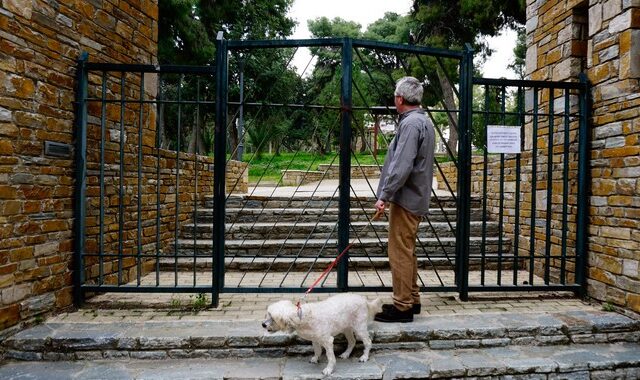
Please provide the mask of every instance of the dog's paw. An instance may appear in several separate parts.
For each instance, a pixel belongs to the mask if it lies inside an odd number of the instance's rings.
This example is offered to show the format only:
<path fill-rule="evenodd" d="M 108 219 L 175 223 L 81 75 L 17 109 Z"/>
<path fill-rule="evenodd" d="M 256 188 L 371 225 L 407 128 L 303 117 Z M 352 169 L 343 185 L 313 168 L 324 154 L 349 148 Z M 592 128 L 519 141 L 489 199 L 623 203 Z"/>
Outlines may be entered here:
<path fill-rule="evenodd" d="M 369 358 L 368 355 L 363 355 L 359 358 L 359 362 L 364 362 L 368 361 Z"/>
<path fill-rule="evenodd" d="M 326 376 L 331 374 L 333 372 L 333 368 L 327 367 L 323 370 L 322 374 Z"/>
<path fill-rule="evenodd" d="M 345 352 L 338 356 L 342 359 L 348 359 L 350 355 L 350 352 Z"/>
<path fill-rule="evenodd" d="M 310 358 L 309 362 L 312 363 L 317 364 L 319 359 L 318 357 L 314 356 Z"/>

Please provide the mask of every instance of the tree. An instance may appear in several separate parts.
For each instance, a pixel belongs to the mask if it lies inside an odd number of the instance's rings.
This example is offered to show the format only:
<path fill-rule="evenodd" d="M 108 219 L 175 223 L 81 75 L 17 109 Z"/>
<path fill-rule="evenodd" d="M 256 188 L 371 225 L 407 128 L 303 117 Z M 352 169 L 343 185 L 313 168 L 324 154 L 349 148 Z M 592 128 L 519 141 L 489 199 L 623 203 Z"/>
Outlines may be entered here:
<path fill-rule="evenodd" d="M 526 31 L 524 27 L 518 27 L 517 30 L 517 40 L 516 45 L 513 50 L 514 56 L 514 60 L 507 67 L 515 72 L 519 79 L 525 79 L 526 75 L 525 67 L 526 51 Z"/>
<path fill-rule="evenodd" d="M 387 42 L 391 43 L 406 44 L 409 42 L 410 28 L 410 21 L 408 17 L 399 15 L 393 12 L 386 12 L 382 18 L 372 23 L 363 34 L 363 38 L 368 39 Z"/>
<path fill-rule="evenodd" d="M 465 43 L 470 43 L 482 55 L 490 55 L 490 48 L 482 37 L 489 36 L 495 36 L 504 26 L 513 28 L 525 22 L 525 0 L 510 1 L 496 0 L 414 0 L 411 16 L 414 22 L 412 39 L 414 43 L 448 49 L 462 49 Z M 436 97 L 442 99 L 447 109 L 456 109 L 452 99 L 453 85 L 447 78 L 457 78 L 457 70 L 451 68 L 443 67 L 436 72 L 436 77 L 431 73 L 426 74 L 432 84 L 436 83 L 440 86 L 433 86 Z M 452 128 L 448 144 L 451 151 L 456 152 L 457 138 L 456 128 Z"/>
<path fill-rule="evenodd" d="M 198 10 L 198 0 L 163 0 L 158 3 L 159 10 L 158 29 L 158 60 L 160 64 L 205 64 L 211 62 L 215 52 L 215 48 L 209 37 L 208 33 L 197 14 Z"/>
<path fill-rule="evenodd" d="M 339 106 L 342 71 L 341 65 L 342 59 L 340 51 L 330 47 L 312 47 L 311 52 L 317 59 L 312 73 L 305 83 L 306 92 L 305 103 L 333 106 Z M 358 38 L 362 37 L 361 25 L 355 22 L 345 20 L 339 17 L 330 20 L 324 16 L 308 22 L 308 28 L 313 38 L 343 37 Z M 311 136 L 319 153 L 324 154 L 328 153 L 339 135 L 339 122 L 336 112 L 314 111 L 307 119 L 316 118 L 318 122 L 314 129 L 315 133 Z M 354 73 L 358 71 L 354 66 Z"/>
<path fill-rule="evenodd" d="M 465 43 L 471 43 L 482 54 L 490 54 L 490 49 L 487 43 L 481 37 L 497 35 L 502 28 L 507 27 L 514 29 L 526 21 L 525 9 L 526 5 L 524 0 L 514 0 L 510 1 L 498 0 L 414 0 L 411 17 L 417 22 L 413 31 L 415 41 L 426 45 L 450 49 L 461 49 Z"/>
<path fill-rule="evenodd" d="M 291 35 L 295 22 L 286 15 L 294 0 L 256 0 L 248 1 L 226 0 L 164 0 L 159 2 L 159 63 L 211 65 L 215 62 L 215 41 L 218 31 L 223 31 L 225 39 L 273 39 L 284 38 Z M 289 88 L 279 92 L 290 90 L 295 84 L 287 70 L 263 72 L 265 61 L 272 67 L 286 67 L 287 51 L 263 50 L 252 52 L 251 57 L 245 57 L 244 69 L 247 76 L 254 74 L 261 79 L 249 80 L 245 83 L 245 93 L 263 99 L 273 92 L 272 84 L 275 76 L 288 79 L 278 82 Z M 200 113 L 193 112 L 188 115 L 193 117 L 182 119 L 185 135 L 190 151 L 197 149 L 202 153 L 202 148 L 196 148 L 195 141 L 204 142 L 203 135 L 212 135 L 202 132 L 203 126 L 210 124 L 212 112 L 209 108 L 201 107 Z M 229 61 L 230 66 L 229 79 L 229 96 L 237 99 L 239 95 L 238 79 L 240 57 L 232 57 Z M 215 84 L 213 78 L 200 78 L 200 100 L 213 100 L 215 96 Z M 181 78 L 174 76 L 168 76 L 163 79 L 164 93 L 176 95 Z M 195 99 L 197 90 L 196 79 L 180 87 L 184 98 Z M 237 114 L 236 109 L 230 109 L 229 124 L 234 149 L 238 139 L 234 120 Z M 164 134 L 175 136 L 176 131 L 174 126 L 166 121 L 160 127 L 167 129 Z M 164 119 L 176 119 L 175 115 L 169 115 L 168 111 L 160 112 Z"/>

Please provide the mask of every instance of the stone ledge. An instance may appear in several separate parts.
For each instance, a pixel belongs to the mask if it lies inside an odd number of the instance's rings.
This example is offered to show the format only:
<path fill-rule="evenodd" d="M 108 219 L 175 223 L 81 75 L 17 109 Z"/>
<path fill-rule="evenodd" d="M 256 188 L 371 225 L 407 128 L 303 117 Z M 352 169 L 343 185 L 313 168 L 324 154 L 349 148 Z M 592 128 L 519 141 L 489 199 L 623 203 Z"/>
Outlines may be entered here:
<path fill-rule="evenodd" d="M 338 358 L 332 379 L 345 379 L 448 378 L 452 377 L 471 378 L 490 376 L 523 379 L 625 378 L 640 378 L 640 346 L 636 344 L 622 344 L 579 345 L 560 347 L 547 347 L 517 346 L 496 348 L 439 350 L 419 349 L 412 352 L 393 350 L 373 351 L 368 361 L 363 363 L 356 361 L 362 347 L 357 347 L 351 358 L 345 360 Z M 312 379 L 321 378 L 326 359 L 322 357 L 319 364 L 309 363 L 307 357 L 291 356 L 281 351 L 275 352 L 270 358 L 243 357 L 239 351 L 235 358 L 219 358 L 215 354 L 199 359 L 191 359 L 189 354 L 174 352 L 173 356 L 165 353 L 150 353 L 129 358 L 103 356 L 89 352 L 85 356 L 93 359 L 80 362 L 38 362 L 34 363 L 10 362 L 0 368 L 0 378 L 11 380 L 28 376 L 35 378 L 80 378 L 88 377 L 133 379 L 138 378 L 183 378 L 186 373 L 193 379 L 260 378 L 285 379 Z"/>
<path fill-rule="evenodd" d="M 201 358 L 218 357 L 273 356 L 282 351 L 292 355 L 309 353 L 311 349 L 310 343 L 294 335 L 281 333 L 266 334 L 257 320 L 241 320 L 237 321 L 198 321 L 90 323 L 46 323 L 21 332 L 5 341 L 6 358 L 18 360 L 51 360 L 59 353 L 64 353 L 68 359 L 77 360 L 93 359 L 97 357 L 118 356 L 149 359 L 182 357 Z M 444 350 L 459 347 L 493 347 L 567 345 L 596 342 L 607 343 L 618 342 L 639 343 L 640 322 L 617 314 L 601 312 L 569 311 L 562 313 L 489 313 L 477 315 L 456 315 L 433 317 L 416 317 L 415 322 L 400 325 L 373 323 L 371 333 L 375 350 L 412 350 L 428 348 L 435 350 Z M 344 340 L 341 336 L 337 341 L 337 345 L 344 345 Z"/>

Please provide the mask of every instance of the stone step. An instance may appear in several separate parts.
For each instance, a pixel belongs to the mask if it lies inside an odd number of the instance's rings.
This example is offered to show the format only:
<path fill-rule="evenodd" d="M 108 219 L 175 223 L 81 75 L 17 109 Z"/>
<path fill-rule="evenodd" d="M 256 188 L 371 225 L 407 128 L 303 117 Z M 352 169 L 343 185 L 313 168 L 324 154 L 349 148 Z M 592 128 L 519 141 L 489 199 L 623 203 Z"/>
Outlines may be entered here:
<path fill-rule="evenodd" d="M 278 358 L 312 354 L 311 344 L 292 333 L 281 332 L 270 334 L 265 332 L 259 319 L 240 320 L 186 320 L 131 322 L 123 321 L 98 323 L 80 322 L 59 323 L 47 322 L 22 331 L 4 340 L 5 359 L 18 360 L 86 360 L 131 358 L 136 359 L 228 358 L 263 357 Z M 448 354 L 450 349 L 482 349 L 474 352 L 487 352 L 487 348 L 496 347 L 496 357 L 484 363 L 496 368 L 495 360 L 510 358 L 509 350 L 530 350 L 531 354 L 544 351 L 544 346 L 551 346 L 552 351 L 576 352 L 585 347 L 618 347 L 615 352 L 628 352 L 627 357 L 640 365 L 640 322 L 625 316 L 601 311 L 576 310 L 555 313 L 537 312 L 526 313 L 516 312 L 470 314 L 457 314 L 438 316 L 416 316 L 414 322 L 401 324 L 372 323 L 369 329 L 373 342 L 373 351 L 376 356 L 391 351 L 434 353 L 437 357 Z M 587 366 L 599 358 L 599 354 L 586 361 L 586 354 L 564 355 L 565 360 L 581 359 L 574 365 Z M 336 353 L 343 349 L 345 340 L 340 336 L 336 341 Z M 480 364 L 482 361 L 472 360 L 463 365 Z M 440 363 L 443 368 L 456 365 Z"/>
<path fill-rule="evenodd" d="M 268 257 L 276 254 L 280 257 L 336 257 L 337 239 L 264 239 L 248 240 L 225 240 L 225 251 L 227 255 L 245 257 Z M 423 249 L 429 253 L 429 257 L 455 257 L 455 237 L 441 237 L 436 238 L 420 238 L 417 244 L 418 257 L 423 256 Z M 387 253 L 387 238 L 370 238 L 354 239 L 352 247 L 349 251 L 349 255 L 355 257 L 375 257 L 379 256 L 386 257 Z M 195 256 L 211 256 L 213 247 L 212 239 L 178 239 L 178 255 L 193 256 L 195 251 Z M 487 237 L 484 241 L 484 249 L 487 257 L 498 257 L 498 251 L 501 239 L 494 237 Z M 471 256 L 477 256 L 481 254 L 483 243 L 482 237 L 470 237 L 469 251 Z M 513 256 L 509 253 L 511 249 L 510 239 L 502 238 L 502 256 L 505 260 Z"/>
<path fill-rule="evenodd" d="M 436 351 L 421 349 L 410 352 L 402 350 L 378 350 L 374 347 L 368 361 L 361 363 L 357 359 L 361 349 L 358 345 L 349 359 L 337 358 L 334 371 L 330 377 L 324 377 L 321 372 L 326 364 L 326 358 L 322 357 L 318 364 L 309 363 L 308 358 L 277 353 L 268 358 L 255 357 L 218 358 L 213 355 L 204 359 L 190 359 L 189 355 L 167 354 L 167 358 L 150 356 L 145 360 L 129 359 L 118 357 L 112 360 L 101 358 L 95 360 L 40 362 L 11 362 L 0 368 L 0 378 L 10 380 L 27 378 L 32 379 L 95 379 L 214 379 L 318 379 L 322 378 L 341 379 L 395 379 L 462 378 L 542 380 L 561 379 L 640 379 L 640 345 L 632 343 L 615 343 L 565 346 L 516 346 L 493 348 L 474 348 Z"/>
<path fill-rule="evenodd" d="M 260 209 L 265 208 L 337 208 L 339 204 L 338 194 L 334 196 L 318 195 L 305 195 L 301 194 L 293 197 L 289 196 L 278 196 L 276 192 L 273 196 L 251 195 L 235 195 L 227 197 L 226 207 L 233 208 L 256 208 Z M 456 208 L 456 198 L 450 195 L 440 195 L 431 199 L 431 208 Z M 361 196 L 357 197 L 351 196 L 351 209 L 372 207 L 375 203 L 377 199 L 373 196 Z M 480 207 L 481 203 L 481 198 L 473 195 L 470 203 L 472 208 Z M 213 208 L 213 196 L 205 196 L 204 208 Z"/>
<path fill-rule="evenodd" d="M 232 240 L 240 240 L 247 239 L 251 240 L 266 239 L 305 239 L 309 238 L 320 239 L 332 238 L 337 240 L 338 228 L 337 221 L 328 222 L 265 222 L 243 223 L 230 223 L 226 225 L 225 239 Z M 384 221 L 364 222 L 351 222 L 351 233 L 353 237 L 368 238 L 380 237 L 385 239 L 388 235 L 388 223 Z M 441 222 L 421 223 L 418 229 L 419 238 L 448 237 L 454 237 L 456 225 L 455 221 Z M 211 239 L 213 235 L 213 223 L 200 223 L 196 225 L 190 223 L 183 226 L 181 235 L 185 239 L 191 238 L 195 235 L 199 239 Z M 483 230 L 487 236 L 498 236 L 498 222 L 484 222 L 475 221 L 470 223 L 470 236 L 482 236 Z"/>
<path fill-rule="evenodd" d="M 292 222 L 310 220 L 324 222 L 335 222 L 338 218 L 339 208 L 290 208 L 226 208 L 225 218 L 228 223 L 278 222 Z M 456 208 L 431 208 L 429 212 L 428 217 L 431 222 L 455 222 L 456 218 Z M 373 213 L 371 209 L 354 208 L 350 209 L 351 221 L 367 221 L 371 220 Z M 213 208 L 199 208 L 196 217 L 199 223 L 212 223 L 213 219 Z M 482 220 L 482 209 L 475 208 L 470 210 L 470 220 L 475 221 Z"/>
<path fill-rule="evenodd" d="M 272 258 L 256 257 L 232 257 L 225 259 L 225 271 L 230 272 L 236 271 L 245 272 L 263 272 L 267 271 L 271 273 L 300 272 L 304 273 L 308 271 L 327 268 L 333 262 L 335 258 L 287 257 Z M 160 271 L 190 271 L 211 270 L 213 260 L 209 257 L 198 257 L 195 263 L 192 257 L 161 258 L 159 262 Z M 389 261 L 386 257 L 349 257 L 349 270 L 389 270 Z M 418 269 L 454 270 L 456 261 L 454 256 L 448 257 L 444 256 L 432 257 L 418 256 Z M 500 266 L 494 257 L 489 257 L 481 267 L 486 270 L 495 270 L 499 268 L 504 271 L 513 269 L 514 265 L 513 258 L 504 259 Z M 475 258 L 469 260 L 469 267 L 471 271 L 480 269 L 481 261 Z M 525 260 L 520 260 L 518 268 L 524 268 L 526 264 Z"/>

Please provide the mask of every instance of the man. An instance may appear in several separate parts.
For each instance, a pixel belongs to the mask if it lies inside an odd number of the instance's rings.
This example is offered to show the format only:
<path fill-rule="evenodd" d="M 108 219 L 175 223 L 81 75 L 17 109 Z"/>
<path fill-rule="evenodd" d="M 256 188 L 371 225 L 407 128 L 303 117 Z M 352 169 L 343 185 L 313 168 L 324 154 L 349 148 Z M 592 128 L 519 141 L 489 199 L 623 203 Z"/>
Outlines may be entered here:
<path fill-rule="evenodd" d="M 412 322 L 414 314 L 419 314 L 421 307 L 419 289 L 417 282 L 417 260 L 415 249 L 418 226 L 422 218 L 428 213 L 432 184 L 435 134 L 433 123 L 426 116 L 421 106 L 423 91 L 422 83 L 413 77 L 403 77 L 397 81 L 394 96 L 396 109 L 400 116 L 397 133 L 389 147 L 378 186 L 376 208 L 383 212 L 389 203 L 389 223 L 388 256 L 392 274 L 393 304 L 383 305 L 383 311 L 375 315 L 375 320 L 382 322 Z"/>

